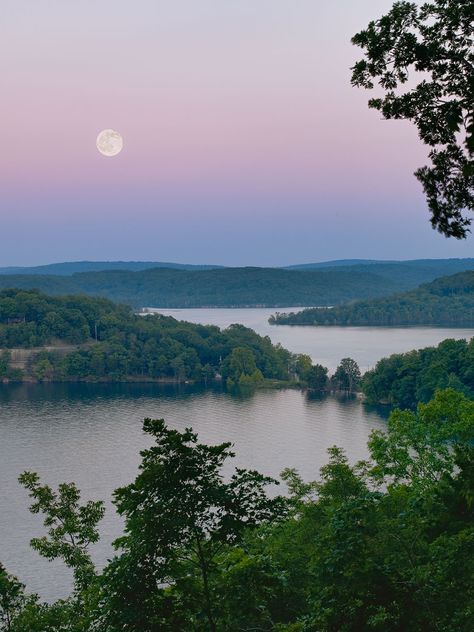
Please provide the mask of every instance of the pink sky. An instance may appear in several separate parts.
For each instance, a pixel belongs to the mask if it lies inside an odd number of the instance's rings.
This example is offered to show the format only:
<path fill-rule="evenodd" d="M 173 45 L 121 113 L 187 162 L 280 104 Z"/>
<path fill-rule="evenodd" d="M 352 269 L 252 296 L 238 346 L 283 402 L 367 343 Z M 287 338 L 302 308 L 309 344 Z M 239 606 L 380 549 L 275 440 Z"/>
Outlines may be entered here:
<path fill-rule="evenodd" d="M 398 258 L 472 255 L 472 243 L 449 242 L 431 230 L 422 194 L 412 172 L 425 161 L 426 151 L 409 124 L 384 121 L 366 106 L 368 94 L 350 87 L 350 67 L 360 54 L 349 42 L 351 35 L 392 6 L 389 0 L 338 0 L 328 3 L 311 0 L 139 0 L 83 0 L 74 4 L 57 0 L 3 0 L 0 30 L 0 92 L 2 96 L 0 171 L 2 230 L 0 234 L 0 265 L 28 264 L 67 259 L 145 259 L 219 263 L 273 265 L 334 258 Z M 103 158 L 95 148 L 96 133 L 111 126 L 124 136 L 124 151 L 115 158 Z"/>

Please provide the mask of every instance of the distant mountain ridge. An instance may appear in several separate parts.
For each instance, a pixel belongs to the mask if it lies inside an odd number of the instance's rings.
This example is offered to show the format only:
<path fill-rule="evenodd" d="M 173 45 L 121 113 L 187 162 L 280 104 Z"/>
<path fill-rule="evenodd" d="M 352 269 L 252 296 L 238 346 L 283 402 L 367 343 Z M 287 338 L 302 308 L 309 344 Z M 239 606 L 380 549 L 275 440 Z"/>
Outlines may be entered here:
<path fill-rule="evenodd" d="M 48 275 L 69 276 L 76 273 L 115 270 L 141 271 L 146 269 L 159 268 L 190 270 L 204 270 L 220 268 L 224 266 L 212 265 L 202 265 L 184 264 L 168 262 L 122 261 L 79 261 L 77 262 L 63 262 L 27 267 L 15 267 L 13 266 L 0 268 L 0 275 Z"/>
<path fill-rule="evenodd" d="M 97 272 L 109 270 L 139 271 L 156 268 L 163 268 L 183 270 L 208 270 L 230 268 L 230 266 L 203 264 L 187 264 L 170 262 L 136 261 L 91 261 L 86 260 L 73 262 L 60 262 L 35 266 L 14 266 L 0 267 L 0 275 L 49 275 L 70 276 L 75 273 L 86 272 Z M 438 276 L 474 268 L 474 258 L 446 259 L 385 260 L 359 259 L 350 259 L 334 260 L 286 266 L 264 266 L 259 269 L 267 269 L 267 268 L 302 271 L 332 269 L 332 268 L 356 270 L 363 267 L 371 266 L 382 271 L 396 271 L 399 266 L 420 269 L 434 269 L 443 271 Z M 246 266 L 238 266 L 239 269 Z"/>
<path fill-rule="evenodd" d="M 318 262 L 314 262 L 302 264 L 293 264 L 285 267 L 285 269 L 302 270 L 317 269 L 331 267 L 343 267 L 357 265 L 366 265 L 394 263 L 400 263 L 403 261 L 389 260 L 356 259 L 342 259 L 340 260 L 333 260 Z"/>
<path fill-rule="evenodd" d="M 52 295 L 69 294 L 86 294 L 105 297 L 114 301 L 140 307 L 184 308 L 189 307 L 275 307 L 286 306 L 335 305 L 359 298 L 382 296 L 400 289 L 401 285 L 368 272 L 341 272 L 334 270 L 300 272 L 271 268 L 249 268 L 223 268 L 207 270 L 187 270 L 156 268 L 139 271 L 110 270 L 97 272 L 79 272 L 70 276 L 52 275 L 0 275 L 0 288 L 37 289 Z"/>
<path fill-rule="evenodd" d="M 377 263 L 350 265 L 333 265 L 315 269 L 294 269 L 247 267 L 240 268 L 187 266 L 183 264 L 158 264 L 151 262 L 104 262 L 110 267 L 105 270 L 88 269 L 105 264 L 100 262 L 76 262 L 46 266 L 50 273 L 45 275 L 43 266 L 29 274 L 15 274 L 11 271 L 0 275 L 0 288 L 38 289 L 49 294 L 86 294 L 104 297 L 136 307 L 178 308 L 195 307 L 251 307 L 336 306 L 353 301 L 384 297 L 409 290 L 438 278 L 474 267 L 474 259 L 459 260 L 426 260 L 404 263 Z M 124 269 L 125 264 L 139 269 Z"/>
<path fill-rule="evenodd" d="M 399 260 L 358 259 L 348 259 L 334 260 L 302 264 L 296 264 L 284 267 L 287 269 L 316 269 L 330 267 L 343 267 L 365 265 L 406 265 L 426 267 L 430 266 L 447 265 L 457 266 L 466 264 L 474 266 L 474 258 L 456 258 L 436 259 L 421 259 Z"/>

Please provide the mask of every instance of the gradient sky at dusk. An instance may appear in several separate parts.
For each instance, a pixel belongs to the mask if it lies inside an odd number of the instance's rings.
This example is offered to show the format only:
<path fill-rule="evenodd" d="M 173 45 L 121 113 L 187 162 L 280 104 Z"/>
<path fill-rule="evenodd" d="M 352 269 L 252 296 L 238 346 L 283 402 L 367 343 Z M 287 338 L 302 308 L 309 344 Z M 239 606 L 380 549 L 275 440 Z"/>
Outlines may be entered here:
<path fill-rule="evenodd" d="M 391 7 L 392 0 L 166 0 L 79 0 L 2 0 L 0 27 L 0 89 L 1 101 L 0 144 L 0 265 L 29 265 L 55 261 L 88 259 L 157 260 L 234 265 L 275 265 L 340 258 L 404 258 L 473 256 L 473 238 L 464 242 L 445 239 L 430 228 L 424 197 L 412 172 L 426 161 L 426 152 L 409 123 L 383 121 L 377 112 L 367 110 L 368 93 L 350 87 L 350 66 L 362 55 L 350 43 L 350 36 Z M 124 136 L 124 150 L 116 158 L 103 158 L 95 148 L 96 133 L 111 126 Z"/>

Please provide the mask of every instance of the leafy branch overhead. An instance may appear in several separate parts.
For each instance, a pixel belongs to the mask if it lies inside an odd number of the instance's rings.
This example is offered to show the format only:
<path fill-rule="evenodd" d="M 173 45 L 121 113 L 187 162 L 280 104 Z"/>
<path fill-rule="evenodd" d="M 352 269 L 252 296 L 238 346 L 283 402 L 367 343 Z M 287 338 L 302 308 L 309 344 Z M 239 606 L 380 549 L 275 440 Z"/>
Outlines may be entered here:
<path fill-rule="evenodd" d="M 421 140 L 431 148 L 429 155 L 432 164 L 418 169 L 415 175 L 423 186 L 431 214 L 431 225 L 447 237 L 465 238 L 470 231 L 474 206 L 474 5 L 471 0 L 436 0 L 420 6 L 412 2 L 396 2 L 390 12 L 353 37 L 352 42 L 364 50 L 365 57 L 354 65 L 352 79 L 353 86 L 373 89 L 377 83 L 386 92 L 382 98 L 372 98 L 368 106 L 381 112 L 385 119 L 403 119 L 412 121 L 417 127 Z"/>

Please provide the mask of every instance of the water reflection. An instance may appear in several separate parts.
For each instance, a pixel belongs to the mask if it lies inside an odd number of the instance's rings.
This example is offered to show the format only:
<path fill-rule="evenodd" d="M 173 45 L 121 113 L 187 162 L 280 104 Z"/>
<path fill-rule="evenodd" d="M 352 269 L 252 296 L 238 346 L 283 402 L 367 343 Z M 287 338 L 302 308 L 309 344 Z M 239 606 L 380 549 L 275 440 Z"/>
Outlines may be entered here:
<path fill-rule="evenodd" d="M 0 386 L 0 478 L 2 482 L 0 501 L 0 560 L 32 589 L 48 599 L 65 595 L 70 582 L 70 574 L 62 565 L 41 560 L 28 546 L 29 539 L 42 533 L 41 519 L 28 513 L 28 498 L 17 482 L 18 475 L 26 469 L 37 471 L 46 483 L 55 485 L 62 481 L 76 481 L 85 498 L 107 500 L 107 512 L 101 528 L 102 540 L 94 549 L 94 558 L 102 565 L 111 554 L 110 542 L 121 533 L 121 525 L 110 502 L 114 489 L 133 480 L 137 472 L 140 451 L 150 442 L 141 430 L 144 417 L 164 418 L 170 426 L 182 429 L 191 425 L 199 434 L 201 440 L 210 443 L 233 442 L 236 452 L 235 465 L 257 469 L 276 478 L 285 467 L 296 467 L 307 480 L 317 478 L 319 469 L 327 460 L 327 448 L 335 444 L 344 447 L 352 461 L 366 457 L 366 437 L 373 428 L 384 428 L 384 419 L 375 411 L 368 410 L 355 398 L 339 398 L 306 394 L 296 390 L 271 390 L 225 393 L 219 385 L 207 390 L 195 385 L 121 384 L 19 384 Z"/>

